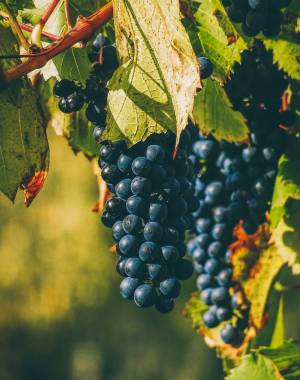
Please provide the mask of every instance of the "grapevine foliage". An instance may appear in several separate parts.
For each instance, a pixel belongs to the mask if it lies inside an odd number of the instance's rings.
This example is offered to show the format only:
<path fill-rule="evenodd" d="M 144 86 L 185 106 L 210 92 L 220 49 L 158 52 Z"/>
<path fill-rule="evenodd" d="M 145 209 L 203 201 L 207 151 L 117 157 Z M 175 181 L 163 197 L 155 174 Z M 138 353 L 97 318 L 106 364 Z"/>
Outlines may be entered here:
<path fill-rule="evenodd" d="M 295 0 L 193 0 L 175 1 L 113 0 L 114 19 L 102 28 L 101 33 L 63 51 L 41 68 L 40 75 L 32 74 L 9 83 L 5 81 L 11 69 L 22 62 L 18 59 L 1 59 L 0 126 L 0 190 L 13 201 L 19 188 L 25 191 L 25 201 L 28 206 L 42 186 L 48 172 L 49 156 L 46 127 L 53 127 L 58 135 L 64 136 L 75 153 L 81 152 L 91 160 L 99 156 L 102 194 L 97 209 L 105 226 L 111 228 L 118 257 L 117 270 L 122 277 L 120 292 L 125 299 L 133 299 L 139 307 L 155 306 L 162 314 L 171 311 L 180 292 L 180 281 L 190 278 L 194 266 L 199 291 L 193 294 L 185 309 L 194 327 L 232 368 L 226 379 L 291 379 L 300 377 L 299 344 L 291 341 L 284 342 L 281 272 L 284 267 L 291 267 L 289 281 L 294 281 L 292 274 L 300 274 L 300 256 L 299 97 L 300 64 L 299 31 L 299 3 Z M 88 16 L 107 1 L 69 0 L 71 21 L 67 19 L 62 1 L 58 4 L 45 26 L 44 31 L 64 40 L 68 22 L 74 24 L 78 16 Z M 46 0 L 10 1 L 6 2 L 20 21 L 36 27 L 50 2 Z M 16 55 L 20 50 L 19 41 L 12 32 L 4 6 L 0 5 L 0 55 Z M 33 41 L 44 48 L 52 42 L 46 35 Z M 191 260 L 184 258 L 187 245 Z M 37 46 L 31 46 L 31 53 L 35 54 Z M 29 39 L 30 35 L 27 30 L 23 35 Z"/>

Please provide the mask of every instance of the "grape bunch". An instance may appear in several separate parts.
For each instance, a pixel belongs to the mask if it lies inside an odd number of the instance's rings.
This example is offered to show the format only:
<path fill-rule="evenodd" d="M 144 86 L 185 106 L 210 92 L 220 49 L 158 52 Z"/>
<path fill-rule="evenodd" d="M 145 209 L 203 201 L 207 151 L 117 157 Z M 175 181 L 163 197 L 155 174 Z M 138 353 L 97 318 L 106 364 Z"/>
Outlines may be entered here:
<path fill-rule="evenodd" d="M 88 55 L 92 67 L 90 75 L 86 82 L 84 87 L 74 82 L 67 79 L 63 79 L 55 83 L 53 90 L 54 95 L 60 98 L 58 105 L 60 110 L 65 113 L 71 113 L 80 111 L 86 102 L 87 105 L 85 112 L 87 119 L 95 126 L 94 133 L 94 137 L 98 142 L 105 127 L 106 113 L 105 109 L 107 102 L 107 92 L 106 83 L 111 77 L 113 73 L 119 65 L 115 46 L 110 44 L 108 39 L 100 33 L 93 42 L 92 47 Z"/>
<path fill-rule="evenodd" d="M 128 149 L 123 141 L 112 142 L 108 141 L 101 146 L 99 162 L 102 177 L 113 194 L 112 198 L 107 201 L 101 218 L 104 225 L 112 229 L 112 236 L 115 242 L 118 256 L 117 271 L 123 278 L 120 287 L 121 296 L 126 299 L 133 300 L 140 307 L 149 307 L 154 305 L 159 312 L 166 313 L 172 310 L 174 306 L 174 299 L 178 297 L 181 289 L 180 280 L 186 280 L 192 275 L 193 267 L 191 261 L 185 259 L 186 247 L 184 242 L 186 230 L 194 225 L 191 213 L 199 208 L 199 200 L 195 196 L 192 182 L 195 176 L 195 172 L 199 167 L 193 158 L 189 159 L 189 152 L 191 148 L 191 133 L 186 129 L 181 136 L 179 147 L 174 158 L 175 137 L 171 132 L 164 135 L 151 135 L 145 142 L 141 142 Z"/>
<path fill-rule="evenodd" d="M 247 119 L 250 131 L 250 145 L 230 144 L 224 141 L 217 142 L 212 136 L 205 137 L 200 133 L 193 145 L 193 152 L 204 168 L 195 180 L 195 191 L 200 201 L 200 208 L 194 213 L 195 221 L 194 232 L 196 236 L 188 243 L 188 252 L 193 258 L 195 270 L 198 274 L 197 287 L 200 291 L 202 301 L 209 307 L 203 316 L 203 322 L 209 329 L 231 319 L 233 315 L 237 316 L 235 326 L 231 323 L 224 324 L 220 333 L 222 340 L 226 343 L 233 343 L 241 338 L 249 310 L 246 301 L 241 298 L 240 292 L 237 293 L 238 284 L 233 283 L 230 244 L 234 242 L 233 229 L 241 220 L 244 231 L 249 234 L 255 233 L 260 225 L 266 222 L 266 213 L 269 209 L 277 171 L 277 163 L 288 135 L 279 125 L 291 126 L 294 116 L 288 111 L 279 111 L 282 95 L 288 84 L 284 75 L 272 62 L 272 57 L 258 44 L 251 51 L 245 52 L 242 58 L 242 64 L 236 68 L 234 76 L 226 86 L 226 90 L 235 108 L 240 110 Z M 260 80 L 253 81 L 254 76 Z"/>
<path fill-rule="evenodd" d="M 283 16 L 282 9 L 287 7 L 291 0 L 222 0 L 223 4 L 227 9 L 228 15 L 231 20 L 236 23 L 242 23 L 242 30 L 246 36 L 254 37 L 262 31 L 265 36 L 271 38 L 276 37 L 280 32 L 283 21 Z"/>

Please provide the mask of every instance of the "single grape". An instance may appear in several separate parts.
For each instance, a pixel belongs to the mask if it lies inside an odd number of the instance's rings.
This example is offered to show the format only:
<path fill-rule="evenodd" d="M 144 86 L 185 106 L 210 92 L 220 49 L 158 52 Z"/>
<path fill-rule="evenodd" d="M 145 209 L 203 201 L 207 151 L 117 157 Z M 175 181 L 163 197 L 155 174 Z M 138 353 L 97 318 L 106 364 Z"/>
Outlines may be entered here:
<path fill-rule="evenodd" d="M 70 95 L 76 91 L 77 89 L 77 87 L 75 83 L 74 82 L 67 79 L 63 79 L 59 81 L 56 81 L 54 86 L 53 88 L 53 92 L 54 96 L 61 97 L 66 97 Z"/>
<path fill-rule="evenodd" d="M 139 258 L 143 261 L 149 263 L 155 262 L 155 261 L 158 257 L 160 253 L 160 249 L 159 245 L 151 241 L 147 241 L 142 243 L 139 249 Z"/>
<path fill-rule="evenodd" d="M 120 285 L 120 292 L 122 297 L 126 299 L 132 300 L 134 295 L 135 291 L 139 285 L 140 284 L 140 280 L 136 278 L 132 278 L 128 277 L 123 279 Z"/>
<path fill-rule="evenodd" d="M 178 249 L 174 246 L 168 245 L 170 246 L 162 246 L 161 249 L 162 255 L 164 259 L 167 263 L 174 263 L 178 260 L 179 256 L 179 254 Z"/>
<path fill-rule="evenodd" d="M 234 342 L 234 341 L 237 337 L 238 333 L 237 328 L 231 325 L 232 324 L 226 324 L 222 329 L 220 334 L 222 339 L 224 342 L 225 343 L 230 344 Z"/>
<path fill-rule="evenodd" d="M 125 266 L 125 272 L 128 277 L 138 278 L 143 279 L 146 269 L 145 263 L 138 258 L 136 257 L 131 257 L 127 259 Z"/>
<path fill-rule="evenodd" d="M 162 295 L 158 297 L 155 304 L 156 310 L 163 314 L 168 313 L 174 308 L 174 301 L 170 298 Z"/>
<path fill-rule="evenodd" d="M 118 247 L 121 253 L 126 256 L 133 256 L 137 255 L 138 250 L 138 246 L 139 242 L 137 237 L 133 235 L 125 235 L 125 236 L 121 238 L 118 244 Z"/>
<path fill-rule="evenodd" d="M 213 71 L 213 65 L 211 61 L 208 58 L 204 57 L 198 57 L 198 61 L 200 65 L 200 73 L 201 79 L 205 79 L 212 75 Z"/>
<path fill-rule="evenodd" d="M 123 229 L 127 234 L 131 234 L 136 235 L 140 233 L 142 229 L 143 225 L 143 223 L 141 217 L 138 216 L 133 214 L 129 214 L 124 218 L 122 223 Z"/>
<path fill-rule="evenodd" d="M 180 283 L 177 278 L 173 277 L 170 277 L 161 282 L 159 288 L 162 294 L 165 296 L 172 298 L 177 298 L 179 295 L 181 287 Z"/>

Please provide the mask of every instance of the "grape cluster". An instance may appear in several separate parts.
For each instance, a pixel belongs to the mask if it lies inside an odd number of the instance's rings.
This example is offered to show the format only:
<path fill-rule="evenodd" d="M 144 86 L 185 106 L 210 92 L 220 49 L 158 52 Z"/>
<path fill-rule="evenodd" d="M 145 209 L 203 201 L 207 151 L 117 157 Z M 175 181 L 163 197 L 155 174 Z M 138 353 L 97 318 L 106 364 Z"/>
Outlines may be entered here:
<path fill-rule="evenodd" d="M 173 152 L 175 144 L 175 137 L 171 132 L 164 135 L 151 135 L 145 142 L 141 142 L 128 149 L 123 141 L 104 143 L 100 149 L 99 164 L 101 168 L 102 177 L 113 194 L 112 198 L 107 201 L 101 218 L 104 225 L 112 229 L 112 236 L 115 242 L 118 255 L 117 271 L 123 278 L 120 287 L 120 292 L 123 298 L 133 300 L 139 307 L 149 307 L 154 305 L 159 312 L 166 313 L 172 310 L 174 306 L 174 299 L 178 297 L 181 289 L 180 280 L 186 280 L 192 275 L 193 269 L 192 263 L 184 258 L 186 251 L 186 246 L 184 242 L 186 229 L 192 227 L 193 221 L 191 213 L 199 208 L 199 199 L 195 197 L 192 183 L 198 166 L 194 159 L 189 159 L 189 152 L 191 148 L 191 133 L 186 130 L 182 133 L 178 151 L 173 159 Z"/>
<path fill-rule="evenodd" d="M 271 38 L 276 37 L 280 32 L 283 21 L 283 16 L 282 9 L 287 7 L 291 0 L 222 0 L 223 4 L 227 9 L 228 15 L 231 20 L 236 23 L 242 23 L 242 30 L 246 36 L 254 37 L 262 31 L 265 36 Z"/>
<path fill-rule="evenodd" d="M 115 45 L 110 45 L 107 38 L 99 34 L 93 42 L 91 50 L 88 54 L 92 67 L 90 75 L 86 82 L 84 87 L 74 82 L 67 79 L 63 79 L 55 83 L 53 90 L 54 95 L 60 98 L 58 105 L 60 110 L 65 113 L 71 113 L 80 111 L 86 102 L 87 105 L 85 113 L 88 121 L 92 122 L 95 126 L 94 133 L 94 137 L 99 140 L 105 127 L 106 113 L 105 109 L 107 102 L 107 92 L 106 83 L 111 77 L 113 73 L 119 65 Z"/>
<path fill-rule="evenodd" d="M 236 325 L 225 323 L 221 330 L 221 337 L 225 343 L 234 343 L 240 336 L 249 311 L 246 302 L 236 295 L 237 284 L 233 283 L 232 272 L 230 244 L 234 241 L 233 229 L 241 220 L 246 233 L 253 234 L 262 223 L 266 222 L 266 213 L 269 208 L 276 176 L 278 159 L 284 147 L 287 133 L 278 125 L 283 124 L 289 126 L 293 121 L 293 115 L 288 111 L 279 112 L 282 94 L 288 85 L 282 72 L 272 64 L 272 57 L 258 44 L 253 50 L 245 53 L 242 58 L 242 64 L 236 68 L 234 76 L 226 86 L 226 90 L 235 108 L 240 110 L 247 119 L 250 131 L 250 145 L 230 144 L 224 141 L 217 142 L 212 136 L 205 137 L 200 133 L 193 145 L 193 152 L 204 167 L 195 181 L 195 190 L 200 202 L 200 208 L 194 213 L 195 221 L 194 231 L 196 235 L 188 244 L 188 252 L 193 257 L 195 271 L 198 273 L 197 286 L 201 293 L 201 299 L 209 307 L 203 316 L 204 324 L 209 328 L 217 327 L 222 322 L 230 320 L 233 315 L 238 315 Z M 256 81 L 251 80 L 256 76 Z"/>

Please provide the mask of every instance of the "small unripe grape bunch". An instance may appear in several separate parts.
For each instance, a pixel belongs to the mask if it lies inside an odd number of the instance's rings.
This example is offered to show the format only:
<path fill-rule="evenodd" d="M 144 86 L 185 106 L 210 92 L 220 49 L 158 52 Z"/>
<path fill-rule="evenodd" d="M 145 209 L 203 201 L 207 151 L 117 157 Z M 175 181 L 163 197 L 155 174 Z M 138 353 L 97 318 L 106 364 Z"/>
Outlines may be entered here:
<path fill-rule="evenodd" d="M 78 112 L 86 105 L 85 112 L 87 120 L 95 126 L 93 135 L 97 142 L 100 141 L 101 136 L 105 128 L 107 97 L 107 90 L 106 86 L 107 82 L 111 77 L 119 64 L 115 46 L 111 44 L 108 39 L 100 33 L 93 42 L 91 49 L 87 55 L 91 63 L 91 69 L 89 77 L 86 81 L 84 86 L 78 84 L 73 81 L 67 79 L 63 79 L 55 83 L 53 90 L 54 95 L 59 98 L 58 105 L 59 109 L 64 113 L 71 113 Z"/>
<path fill-rule="evenodd" d="M 191 133 L 186 129 L 182 134 L 178 150 L 174 158 L 175 135 L 171 133 L 150 136 L 145 142 L 141 142 L 128 149 L 123 141 L 104 143 L 100 149 L 99 160 L 102 176 L 113 196 L 107 201 L 101 218 L 104 225 L 112 229 L 112 237 L 115 242 L 118 256 L 117 271 L 123 278 L 120 287 L 121 296 L 126 299 L 132 300 L 140 307 L 149 307 L 154 306 L 159 312 L 164 313 L 170 312 L 174 306 L 174 299 L 179 296 L 181 288 L 181 281 L 189 278 L 193 272 L 193 266 L 191 261 L 185 259 L 186 247 L 184 242 L 187 229 L 193 224 L 192 214 L 199 206 L 198 200 L 194 195 L 193 182 L 196 172 L 199 168 L 189 157 L 191 146 Z"/>

